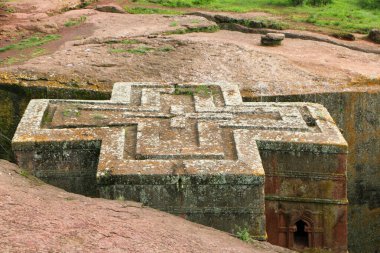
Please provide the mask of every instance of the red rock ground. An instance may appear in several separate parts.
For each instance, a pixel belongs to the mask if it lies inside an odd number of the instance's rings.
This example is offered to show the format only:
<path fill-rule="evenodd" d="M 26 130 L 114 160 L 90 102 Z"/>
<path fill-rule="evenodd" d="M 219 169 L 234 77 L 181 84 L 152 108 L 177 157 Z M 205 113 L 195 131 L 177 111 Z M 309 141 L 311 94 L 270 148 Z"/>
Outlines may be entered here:
<path fill-rule="evenodd" d="M 253 253 L 288 252 L 292 251 L 261 242 L 246 243 L 223 232 L 187 221 L 181 218 L 146 207 L 142 207 L 139 203 L 90 198 L 70 193 L 43 183 L 37 179 L 23 173 L 17 166 L 6 161 L 0 159 L 0 252 L 141 252 L 249 252 Z"/>
<path fill-rule="evenodd" d="M 213 33 L 195 33 L 176 35 L 165 35 L 166 32 L 193 26 L 211 26 L 216 24 L 198 16 L 139 15 L 110 13 L 96 11 L 92 5 L 82 9 L 62 11 L 66 7 L 72 8 L 79 4 L 79 0 L 64 1 L 60 0 L 49 1 L 35 0 L 31 1 L 19 0 L 7 2 L 16 12 L 0 14 L 0 46 L 12 44 L 12 38 L 27 37 L 38 31 L 60 34 L 62 38 L 42 46 L 45 51 L 40 55 L 33 56 L 33 49 L 21 50 L 11 50 L 0 53 L 0 72 L 24 73 L 25 72 L 52 76 L 57 75 L 95 79 L 104 84 L 102 88 L 110 90 L 114 82 L 123 81 L 188 82 L 225 82 L 238 83 L 241 89 L 251 91 L 257 95 L 289 94 L 302 92 L 306 93 L 336 91 L 354 91 L 357 87 L 350 87 L 350 80 L 361 78 L 380 78 L 380 53 L 367 53 L 328 43 L 311 40 L 293 39 L 287 38 L 280 47 L 260 47 L 260 35 L 223 30 Z M 380 46 L 360 38 L 353 42 L 340 41 L 328 36 L 311 32 L 299 31 L 290 32 L 328 39 L 352 46 L 379 51 Z M 107 40 L 120 41 L 124 39 L 137 39 L 141 43 L 132 45 L 110 44 Z M 224 15 L 242 18 L 257 18 L 266 14 L 260 13 L 237 14 L 228 13 Z M 68 27 L 64 25 L 69 19 L 86 17 L 85 21 L 78 26 Z M 130 53 L 127 49 L 146 47 L 153 49 L 144 53 Z M 119 1 L 103 0 L 97 4 L 111 3 L 123 6 Z M 27 55 L 26 59 L 15 61 L 21 55 Z M 380 87 L 366 87 L 372 90 Z M 166 47 L 173 50 L 161 50 Z"/>

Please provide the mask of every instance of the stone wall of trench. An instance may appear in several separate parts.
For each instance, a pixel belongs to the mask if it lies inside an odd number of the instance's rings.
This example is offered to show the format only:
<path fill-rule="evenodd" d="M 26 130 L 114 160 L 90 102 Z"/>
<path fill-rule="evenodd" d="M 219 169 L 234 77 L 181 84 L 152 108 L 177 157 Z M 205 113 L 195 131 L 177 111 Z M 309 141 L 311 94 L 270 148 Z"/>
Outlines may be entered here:
<path fill-rule="evenodd" d="M 380 252 L 380 180 L 380 124 L 380 91 L 371 93 L 363 92 L 330 93 L 260 97 L 246 96 L 244 101 L 267 101 L 290 102 L 313 102 L 323 104 L 328 110 L 340 128 L 349 144 L 348 170 L 349 219 L 349 251 L 355 253 L 363 252 L 374 253 Z M 12 160 L 13 156 L 11 152 L 10 143 L 19 121 L 30 99 L 52 98 L 71 99 L 109 99 L 111 93 L 77 89 L 37 87 L 28 87 L 0 84 L 0 159 Z"/>
<path fill-rule="evenodd" d="M 349 150 L 347 171 L 348 177 L 348 191 L 349 205 L 348 232 L 349 252 L 358 253 L 366 252 L 369 253 L 375 253 L 380 252 L 380 160 L 380 91 L 371 93 L 363 92 L 328 93 L 296 95 L 278 96 L 253 97 L 249 96 L 244 98 L 245 101 L 309 102 L 313 102 L 323 104 L 328 110 L 340 128 L 349 145 Z"/>
<path fill-rule="evenodd" d="M 82 89 L 68 88 L 60 88 L 56 87 L 52 88 L 44 87 L 28 87 L 17 85 L 0 84 L 0 159 L 6 159 L 4 160 L 15 161 L 11 149 L 11 140 L 16 130 L 18 124 L 28 104 L 31 99 L 52 99 L 56 98 L 63 99 L 75 99 L 98 100 L 109 100 L 111 92 L 95 91 Z"/>

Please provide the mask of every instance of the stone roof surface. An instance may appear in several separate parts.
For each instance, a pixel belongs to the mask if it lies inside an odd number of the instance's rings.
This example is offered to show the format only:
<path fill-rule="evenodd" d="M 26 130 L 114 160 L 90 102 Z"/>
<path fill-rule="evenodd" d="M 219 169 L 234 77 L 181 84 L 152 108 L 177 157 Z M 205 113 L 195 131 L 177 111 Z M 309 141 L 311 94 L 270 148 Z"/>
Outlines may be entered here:
<path fill-rule="evenodd" d="M 185 173 L 213 173 L 252 174 L 263 175 L 264 171 L 262 167 L 257 145 L 265 149 L 290 150 L 299 149 L 317 152 L 340 152 L 348 147 L 346 142 L 325 108 L 321 105 L 308 103 L 261 103 L 243 102 L 238 87 L 230 84 L 216 85 L 179 85 L 144 83 L 115 83 L 111 101 L 47 100 L 32 100 L 18 128 L 13 140 L 14 149 L 32 148 L 40 143 L 101 141 L 101 147 L 98 170 L 99 177 L 110 170 L 112 174 L 157 173 L 172 173 L 173 168 L 180 169 Z M 225 129 L 232 129 L 231 137 Z M 127 129 L 136 126 L 135 132 Z M 134 138 L 127 137 L 136 134 Z"/>

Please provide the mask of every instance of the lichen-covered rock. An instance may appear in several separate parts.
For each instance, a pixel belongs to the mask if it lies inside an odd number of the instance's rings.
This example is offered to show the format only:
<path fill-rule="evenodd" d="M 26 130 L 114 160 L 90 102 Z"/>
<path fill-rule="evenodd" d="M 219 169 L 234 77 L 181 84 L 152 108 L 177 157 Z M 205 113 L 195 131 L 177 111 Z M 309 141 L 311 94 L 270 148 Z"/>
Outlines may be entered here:
<path fill-rule="evenodd" d="M 267 34 L 262 36 L 261 39 L 261 44 L 265 46 L 272 46 L 281 45 L 281 42 L 285 39 L 285 35 L 280 33 L 267 33 Z"/>
<path fill-rule="evenodd" d="M 220 85 L 137 83 L 116 83 L 110 101 L 32 100 L 29 105 L 13 139 L 13 148 L 19 165 L 46 181 L 71 191 L 89 194 L 98 192 L 101 197 L 113 199 L 121 198 L 141 202 L 148 206 L 182 216 L 190 220 L 236 234 L 238 227 L 247 229 L 254 238 L 265 239 L 267 233 L 269 241 L 282 246 L 293 248 L 293 241 L 283 239 L 292 237 L 292 229 L 301 218 L 310 228 L 310 242 L 305 242 L 309 247 L 328 248 L 338 251 L 346 251 L 346 216 L 347 210 L 346 187 L 346 166 L 347 144 L 326 109 L 319 105 L 306 103 L 255 103 L 243 102 L 238 86 L 227 84 Z"/>
<path fill-rule="evenodd" d="M 379 43 L 380 45 L 380 29 L 372 29 L 369 33 L 368 38 L 372 41 L 376 43 Z"/>

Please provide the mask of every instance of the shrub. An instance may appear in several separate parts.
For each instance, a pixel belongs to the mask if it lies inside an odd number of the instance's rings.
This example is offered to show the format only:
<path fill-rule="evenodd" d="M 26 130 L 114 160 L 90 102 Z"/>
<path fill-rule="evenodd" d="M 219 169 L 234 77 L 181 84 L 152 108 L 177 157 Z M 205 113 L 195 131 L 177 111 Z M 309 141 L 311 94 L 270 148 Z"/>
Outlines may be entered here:
<path fill-rule="evenodd" d="M 191 2 L 195 5 L 204 5 L 209 4 L 214 1 L 212 0 L 194 0 Z"/>
<path fill-rule="evenodd" d="M 163 5 L 163 6 L 174 7 L 191 7 L 194 5 L 204 5 L 209 4 L 215 0 L 190 0 L 192 1 L 186 0 L 149 0 L 149 2 L 150 2 Z"/>
<path fill-rule="evenodd" d="M 362 7 L 369 8 L 380 8 L 380 0 L 359 0 L 359 2 Z"/>
<path fill-rule="evenodd" d="M 296 6 L 301 5 L 308 4 L 306 5 L 317 6 L 321 6 L 326 5 L 332 3 L 332 0 L 290 0 L 292 5 Z M 371 0 L 369 1 L 374 1 L 372 0 Z M 374 0 L 376 1 L 378 0 Z"/>
<path fill-rule="evenodd" d="M 237 238 L 238 238 L 243 241 L 248 242 L 252 241 L 252 239 L 248 229 L 246 228 L 239 228 L 237 232 L 236 233 Z"/>
<path fill-rule="evenodd" d="M 332 2 L 332 0 L 308 0 L 308 2 L 307 3 L 313 6 L 321 6 L 329 4 L 333 3 Z"/>
<path fill-rule="evenodd" d="M 303 5 L 304 1 L 305 0 L 290 0 L 292 5 L 296 6 L 300 5 Z"/>

